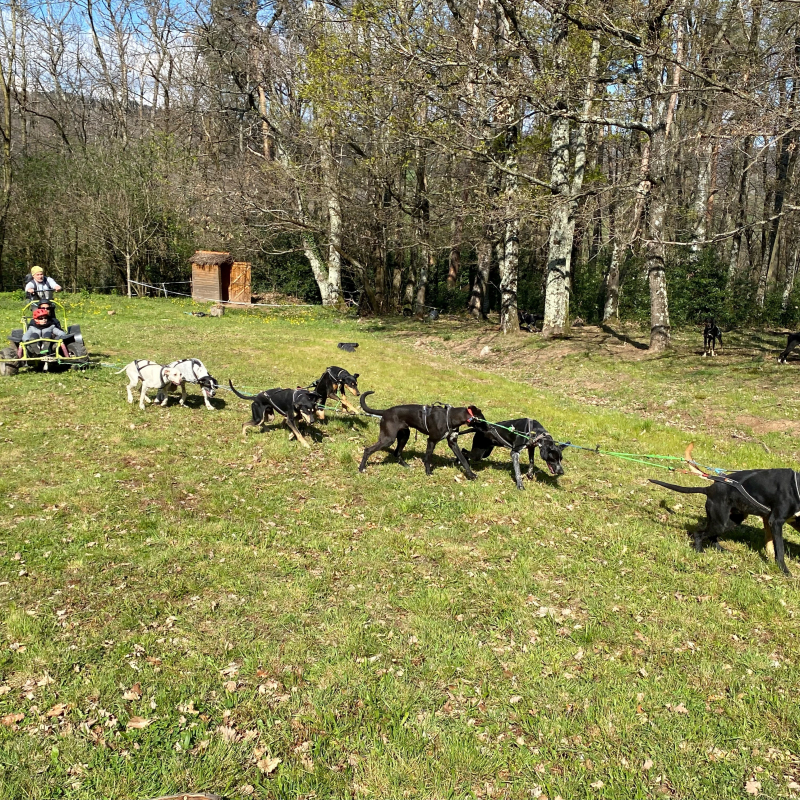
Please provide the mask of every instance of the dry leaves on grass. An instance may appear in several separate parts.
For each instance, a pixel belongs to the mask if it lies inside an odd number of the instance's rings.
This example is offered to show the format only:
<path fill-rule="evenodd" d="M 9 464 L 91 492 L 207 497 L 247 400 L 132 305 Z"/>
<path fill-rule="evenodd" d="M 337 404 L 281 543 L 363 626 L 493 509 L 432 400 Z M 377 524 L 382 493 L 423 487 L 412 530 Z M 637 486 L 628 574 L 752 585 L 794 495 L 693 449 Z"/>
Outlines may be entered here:
<path fill-rule="evenodd" d="M 225 725 L 221 726 L 218 726 L 217 730 L 224 742 L 231 743 L 235 743 L 239 737 L 239 735 L 235 728 Z"/>
<path fill-rule="evenodd" d="M 746 793 L 754 796 L 759 794 L 761 790 L 761 783 L 756 780 L 750 780 L 745 783 L 744 789 Z"/>
<path fill-rule="evenodd" d="M 276 757 L 272 758 L 266 757 L 258 760 L 256 765 L 262 773 L 268 775 L 275 771 L 280 763 L 282 763 L 282 759 Z"/>
<path fill-rule="evenodd" d="M 666 704 L 666 708 L 670 711 L 674 713 L 683 714 L 689 714 L 688 710 L 683 703 L 674 706 L 670 704 Z"/>
<path fill-rule="evenodd" d="M 0 724 L 9 727 L 13 727 L 24 718 L 24 713 L 12 713 L 3 716 L 0 720 Z"/>
<path fill-rule="evenodd" d="M 67 704 L 61 703 L 54 706 L 47 711 L 46 716 L 48 718 L 54 718 L 59 717 L 63 715 L 67 709 Z"/>
<path fill-rule="evenodd" d="M 140 700 L 142 696 L 142 692 L 140 684 L 136 683 L 127 691 L 123 692 L 123 699 L 130 701 L 136 701 Z"/>
<path fill-rule="evenodd" d="M 151 719 L 145 719 L 141 717 L 137 716 L 132 716 L 128 721 L 126 728 L 129 729 L 141 729 L 145 728 L 150 725 L 154 721 Z"/>

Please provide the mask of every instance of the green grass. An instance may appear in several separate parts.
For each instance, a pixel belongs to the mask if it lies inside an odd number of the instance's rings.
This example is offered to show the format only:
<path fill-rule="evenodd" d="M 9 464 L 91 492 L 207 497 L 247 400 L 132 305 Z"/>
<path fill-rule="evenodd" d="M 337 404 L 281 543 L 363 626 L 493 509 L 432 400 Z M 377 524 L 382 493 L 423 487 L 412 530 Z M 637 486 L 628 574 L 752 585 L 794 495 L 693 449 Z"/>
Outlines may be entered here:
<path fill-rule="evenodd" d="M 464 480 L 441 443 L 431 478 L 422 469 L 425 438 L 410 441 L 411 470 L 374 455 L 364 476 L 356 471 L 363 448 L 377 439 L 371 419 L 336 417 L 317 427 L 310 453 L 276 426 L 241 437 L 248 404 L 222 391 L 209 414 L 194 390 L 192 408 L 140 409 L 125 402 L 124 377 L 107 366 L 84 373 L 24 373 L 0 380 L 0 600 L 3 610 L 0 684 L 0 798 L 145 798 L 187 790 L 213 791 L 226 797 L 302 798 L 728 798 L 745 796 L 745 782 L 757 780 L 765 797 L 790 797 L 800 776 L 798 732 L 798 586 L 765 558 L 760 520 L 731 532 L 727 553 L 694 554 L 685 533 L 703 516 L 700 500 L 659 490 L 646 481 L 666 472 L 570 449 L 560 481 L 543 477 L 517 492 L 506 454 L 496 452 L 471 483 Z M 704 361 L 692 352 L 697 332 L 679 333 L 675 350 L 657 359 L 592 328 L 568 342 L 544 343 L 533 335 L 503 340 L 493 329 L 468 322 L 358 321 L 314 309 L 228 313 L 221 319 L 191 317 L 190 302 L 96 297 L 68 299 L 91 352 L 118 369 L 132 358 L 200 357 L 218 379 L 251 389 L 308 384 L 334 363 L 358 373 L 376 408 L 402 402 L 476 403 L 490 419 L 532 415 L 562 440 L 626 451 L 680 455 L 692 439 L 700 462 L 729 467 L 795 465 L 796 365 L 777 367 L 769 349 L 781 348 L 781 337 L 734 333 L 722 357 Z M 20 303 L 0 296 L 0 330 L 13 328 Z M 800 575 L 800 544 L 789 530 L 790 569 Z M 337 341 L 359 341 L 354 355 L 336 349 Z M 138 717 L 151 722 L 144 728 L 128 727 Z"/>

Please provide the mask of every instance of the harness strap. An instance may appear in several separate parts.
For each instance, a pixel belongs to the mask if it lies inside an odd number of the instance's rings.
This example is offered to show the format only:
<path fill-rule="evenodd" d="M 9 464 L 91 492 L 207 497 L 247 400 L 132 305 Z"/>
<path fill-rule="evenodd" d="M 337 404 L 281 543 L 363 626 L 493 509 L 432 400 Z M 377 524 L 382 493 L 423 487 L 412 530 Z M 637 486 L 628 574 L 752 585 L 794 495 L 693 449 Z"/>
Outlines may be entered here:
<path fill-rule="evenodd" d="M 148 360 L 134 360 L 134 365 L 138 376 L 140 380 L 145 381 L 141 371 L 139 364 Z M 163 383 L 163 377 L 162 380 Z"/>

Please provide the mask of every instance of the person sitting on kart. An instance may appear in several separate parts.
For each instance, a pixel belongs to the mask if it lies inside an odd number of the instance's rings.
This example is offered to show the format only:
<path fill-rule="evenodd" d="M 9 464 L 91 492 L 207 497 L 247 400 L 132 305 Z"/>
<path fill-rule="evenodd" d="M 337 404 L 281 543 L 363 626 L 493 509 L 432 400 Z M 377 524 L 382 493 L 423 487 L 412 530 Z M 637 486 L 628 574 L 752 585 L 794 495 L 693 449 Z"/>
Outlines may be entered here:
<path fill-rule="evenodd" d="M 39 301 L 52 299 L 54 292 L 61 291 L 62 287 L 49 277 L 45 277 L 43 268 L 39 266 L 34 266 L 31 270 L 31 280 L 27 282 L 24 288 L 28 299 L 32 301 Z"/>
<path fill-rule="evenodd" d="M 53 309 L 49 301 L 44 301 L 33 310 L 32 321 L 22 338 L 22 342 L 29 342 L 38 339 L 54 339 L 63 340 L 68 334 L 60 328 L 58 320 L 53 315 Z M 59 346 L 63 356 L 69 358 L 70 354 L 62 340 Z M 25 351 L 21 344 L 18 348 L 18 357 L 23 359 Z"/>

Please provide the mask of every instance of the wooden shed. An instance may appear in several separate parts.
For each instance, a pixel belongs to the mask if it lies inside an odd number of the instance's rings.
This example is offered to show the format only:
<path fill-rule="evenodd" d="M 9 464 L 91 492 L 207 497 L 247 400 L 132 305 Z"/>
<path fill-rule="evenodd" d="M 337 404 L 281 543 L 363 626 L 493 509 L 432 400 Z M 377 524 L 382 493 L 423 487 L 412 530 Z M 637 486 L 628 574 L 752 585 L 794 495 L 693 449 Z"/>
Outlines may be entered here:
<path fill-rule="evenodd" d="M 196 251 L 192 258 L 192 299 L 199 301 L 232 302 L 249 304 L 251 300 L 251 265 L 247 262 L 235 262 L 230 253 L 211 251 Z"/>

